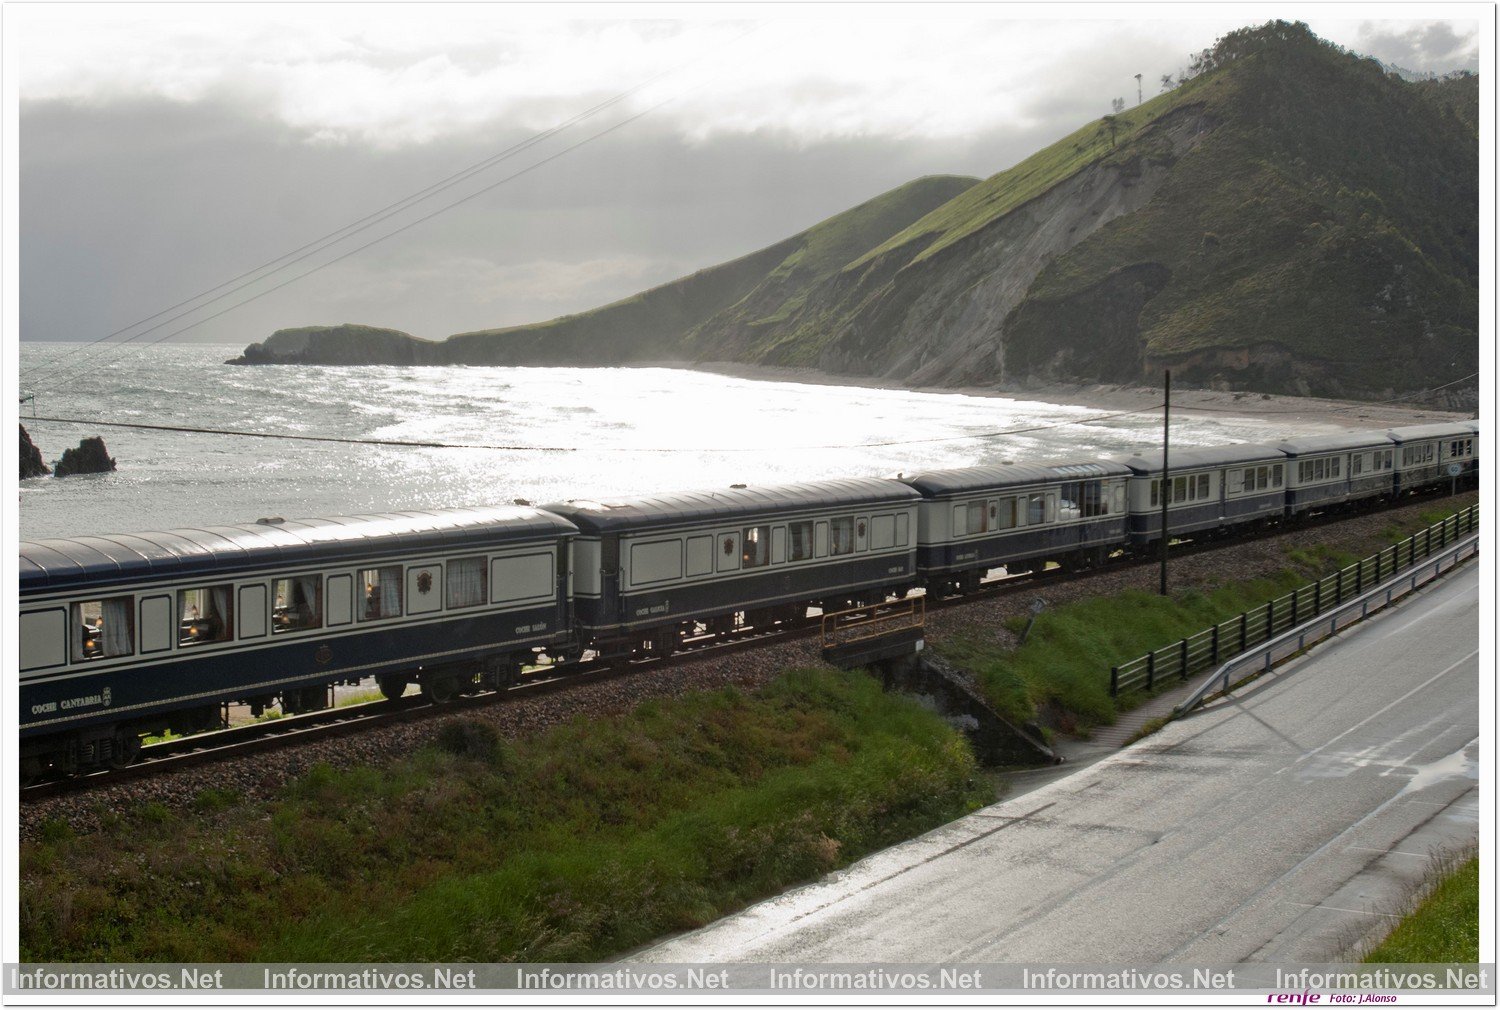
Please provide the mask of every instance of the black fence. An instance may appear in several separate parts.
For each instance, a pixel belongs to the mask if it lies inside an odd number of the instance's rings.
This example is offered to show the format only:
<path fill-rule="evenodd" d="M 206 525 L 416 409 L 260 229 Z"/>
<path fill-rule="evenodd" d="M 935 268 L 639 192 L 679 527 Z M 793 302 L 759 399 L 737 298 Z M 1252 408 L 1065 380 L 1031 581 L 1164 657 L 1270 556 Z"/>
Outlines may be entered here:
<path fill-rule="evenodd" d="M 1110 693 L 1113 698 L 1122 692 L 1141 688 L 1149 692 L 1168 679 L 1184 680 L 1196 673 L 1214 668 L 1232 657 L 1371 589 L 1423 558 L 1478 529 L 1480 507 L 1476 504 L 1382 551 L 1333 574 L 1205 630 L 1111 669 Z"/>

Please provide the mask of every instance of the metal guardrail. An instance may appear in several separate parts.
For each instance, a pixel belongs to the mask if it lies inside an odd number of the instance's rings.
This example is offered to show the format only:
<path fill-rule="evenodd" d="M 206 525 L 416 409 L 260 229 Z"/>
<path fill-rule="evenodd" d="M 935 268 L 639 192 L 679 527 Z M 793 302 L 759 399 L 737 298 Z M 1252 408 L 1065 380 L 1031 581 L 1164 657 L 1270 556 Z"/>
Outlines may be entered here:
<path fill-rule="evenodd" d="M 1269 641 L 1259 648 L 1235 657 L 1222 665 L 1187 699 L 1174 708 L 1173 715 L 1179 715 L 1199 705 L 1214 685 L 1222 683 L 1222 690 L 1228 691 L 1236 674 L 1258 666 L 1263 672 L 1268 671 L 1279 661 L 1294 655 L 1347 627 L 1365 619 L 1373 611 L 1383 609 L 1399 596 L 1403 596 L 1441 575 L 1445 561 L 1450 570 L 1469 557 L 1478 554 L 1479 534 L 1475 533 L 1452 547 L 1433 556 L 1331 612 L 1297 626 Z"/>
<path fill-rule="evenodd" d="M 916 596 L 892 605 L 857 608 L 822 615 L 822 646 L 825 650 L 835 647 L 878 638 L 899 632 L 923 628 L 925 623 L 925 596 Z"/>
<path fill-rule="evenodd" d="M 1183 682 L 1196 673 L 1217 667 L 1227 658 L 1241 654 L 1328 611 L 1343 607 L 1347 600 L 1362 596 L 1367 590 L 1479 529 L 1479 508 L 1476 504 L 1340 571 L 1205 630 L 1111 669 L 1110 696 L 1134 689 L 1151 690 L 1170 678 Z"/>

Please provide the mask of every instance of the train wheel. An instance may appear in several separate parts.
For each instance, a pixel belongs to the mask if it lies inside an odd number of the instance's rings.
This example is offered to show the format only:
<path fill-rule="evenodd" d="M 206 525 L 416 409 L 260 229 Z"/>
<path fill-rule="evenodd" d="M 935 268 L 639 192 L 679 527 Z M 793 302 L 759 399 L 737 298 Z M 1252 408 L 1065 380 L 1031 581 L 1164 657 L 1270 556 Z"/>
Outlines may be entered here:
<path fill-rule="evenodd" d="M 139 737 L 128 733 L 120 733 L 114 738 L 111 753 L 107 763 L 110 768 L 117 770 L 127 767 L 135 762 L 141 750 L 141 741 Z"/>
<path fill-rule="evenodd" d="M 406 676 L 393 674 L 376 676 L 377 684 L 381 693 L 387 700 L 394 701 L 400 699 L 405 693 L 410 683 Z"/>
<path fill-rule="evenodd" d="M 463 683 L 460 676 L 451 672 L 438 672 L 424 675 L 421 682 L 421 692 L 423 697 L 432 704 L 448 704 L 457 698 L 462 691 Z"/>

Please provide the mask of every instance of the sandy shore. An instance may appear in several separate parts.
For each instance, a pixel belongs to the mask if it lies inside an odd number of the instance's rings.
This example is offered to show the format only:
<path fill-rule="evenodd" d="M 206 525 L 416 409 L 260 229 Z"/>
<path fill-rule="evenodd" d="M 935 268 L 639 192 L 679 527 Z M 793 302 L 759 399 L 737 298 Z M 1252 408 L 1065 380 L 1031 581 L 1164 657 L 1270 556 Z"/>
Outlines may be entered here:
<path fill-rule="evenodd" d="M 1290 420 L 1300 424 L 1321 424 L 1350 429 L 1376 428 L 1471 419 L 1474 415 L 1392 403 L 1382 404 L 1269 394 L 1192 389 L 1173 389 L 1172 406 L 1173 414 Z M 1161 389 L 1120 385 L 1049 385 L 1010 390 L 982 387 L 912 387 L 874 377 L 827 374 L 813 369 L 761 366 L 727 362 L 698 363 L 662 362 L 659 367 L 685 368 L 749 379 L 818 385 L 902 389 L 934 394 L 957 394 L 1095 408 L 1102 410 L 1137 410 L 1161 403 Z"/>

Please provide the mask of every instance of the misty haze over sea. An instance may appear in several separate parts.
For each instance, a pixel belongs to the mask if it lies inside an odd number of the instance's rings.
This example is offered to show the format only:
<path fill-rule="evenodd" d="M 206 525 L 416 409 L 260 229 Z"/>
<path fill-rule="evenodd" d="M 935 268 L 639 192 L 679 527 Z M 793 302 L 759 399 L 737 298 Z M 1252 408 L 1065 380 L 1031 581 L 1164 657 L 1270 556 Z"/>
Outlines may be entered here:
<path fill-rule="evenodd" d="M 879 446 L 870 443 L 933 439 L 1090 418 L 1106 411 L 987 397 L 764 381 L 664 368 L 365 367 L 227 366 L 238 346 L 163 344 L 120 356 L 38 396 L 34 412 L 41 416 L 361 439 L 572 448 L 557 452 L 332 444 L 32 422 L 33 404 L 24 405 L 21 418 L 49 464 L 85 436 L 101 434 L 120 469 L 104 476 L 34 479 L 20 483 L 20 536 L 31 539 L 245 522 L 268 516 L 292 518 L 453 506 L 625 496 L 851 476 L 881 476 L 1049 456 L 1090 457 L 1160 444 L 1159 411 L 1011 436 Z M 1264 419 L 1173 417 L 1173 445 L 1210 445 L 1330 429 L 1325 425 L 1278 421 L 1271 433 Z M 76 345 L 26 343 L 20 347 L 22 385 Z"/>

